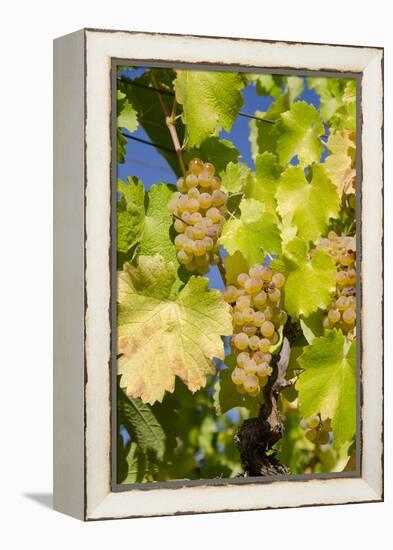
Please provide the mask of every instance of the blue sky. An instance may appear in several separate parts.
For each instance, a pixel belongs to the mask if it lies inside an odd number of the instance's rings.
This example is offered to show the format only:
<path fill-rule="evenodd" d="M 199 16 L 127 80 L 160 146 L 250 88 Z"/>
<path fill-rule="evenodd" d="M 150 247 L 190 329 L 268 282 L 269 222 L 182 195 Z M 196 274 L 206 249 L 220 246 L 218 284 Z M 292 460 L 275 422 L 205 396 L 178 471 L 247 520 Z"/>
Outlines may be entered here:
<path fill-rule="evenodd" d="M 142 181 L 146 189 L 150 189 L 151 185 L 159 182 L 176 183 L 176 177 L 164 157 L 159 154 L 155 148 L 129 139 L 126 148 L 126 159 L 124 164 L 119 164 L 117 172 L 120 179 L 126 180 L 127 176 L 136 176 Z M 249 140 L 249 125 L 250 119 L 238 115 L 229 134 L 223 130 L 219 136 L 233 141 L 241 156 L 240 161 L 247 163 L 251 168 L 255 168 L 251 155 L 251 148 Z M 254 114 L 256 110 L 266 111 L 274 99 L 270 97 L 258 96 L 253 85 L 249 84 L 243 90 L 244 103 L 241 110 L 246 113 Z M 298 99 L 310 103 L 319 109 L 319 97 L 314 90 L 306 87 Z M 212 267 L 209 275 L 211 287 L 223 289 L 223 283 L 216 267 Z M 133 134 L 134 136 L 151 141 L 141 126 Z M 145 69 L 141 68 L 124 73 L 133 77 L 141 74 Z"/>

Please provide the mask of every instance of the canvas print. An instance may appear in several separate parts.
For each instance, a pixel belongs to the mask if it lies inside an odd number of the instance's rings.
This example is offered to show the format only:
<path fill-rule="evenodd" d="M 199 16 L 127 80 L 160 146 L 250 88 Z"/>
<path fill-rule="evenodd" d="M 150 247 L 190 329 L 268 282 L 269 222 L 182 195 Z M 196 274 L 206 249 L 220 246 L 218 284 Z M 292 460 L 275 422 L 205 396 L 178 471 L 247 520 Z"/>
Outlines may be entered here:
<path fill-rule="evenodd" d="M 351 78 L 295 74 L 288 75 L 174 67 L 144 67 L 117 65 L 114 74 L 117 111 L 114 135 L 117 175 L 113 191 L 115 212 L 114 227 L 117 266 L 115 339 L 116 375 L 116 479 L 118 484 L 153 483 L 178 480 L 221 480 L 346 473 L 355 472 L 357 461 L 357 342 L 356 207 L 356 141 L 357 81 Z"/>

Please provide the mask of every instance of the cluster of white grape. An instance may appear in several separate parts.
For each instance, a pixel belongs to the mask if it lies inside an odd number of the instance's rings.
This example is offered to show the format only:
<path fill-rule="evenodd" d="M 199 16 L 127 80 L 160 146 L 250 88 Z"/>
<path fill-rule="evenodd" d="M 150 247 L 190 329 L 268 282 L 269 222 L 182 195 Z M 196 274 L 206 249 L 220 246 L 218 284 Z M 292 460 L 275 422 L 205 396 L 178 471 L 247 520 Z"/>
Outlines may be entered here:
<path fill-rule="evenodd" d="M 327 315 L 323 322 L 325 328 L 339 328 L 350 337 L 355 336 L 356 312 L 356 249 L 354 237 L 346 236 L 338 236 L 334 231 L 330 231 L 327 238 L 321 239 L 315 249 L 322 249 L 328 252 L 335 261 L 337 266 L 336 279 L 336 290 L 334 298 L 327 310 Z"/>
<path fill-rule="evenodd" d="M 190 161 L 187 173 L 177 181 L 178 192 L 174 193 L 168 205 L 168 211 L 174 216 L 174 228 L 178 234 L 175 239 L 178 261 L 183 264 L 188 271 L 203 274 L 209 272 L 209 264 L 217 264 L 219 260 L 219 248 L 218 241 L 227 212 L 227 194 L 220 190 L 221 182 L 219 177 L 215 176 L 215 168 L 213 164 L 204 162 L 197 157 Z"/>
<path fill-rule="evenodd" d="M 272 358 L 271 347 L 278 343 L 279 339 L 278 328 L 286 323 L 287 315 L 280 305 L 281 301 L 281 290 L 285 283 L 285 278 L 283 274 L 275 272 L 269 267 L 257 264 L 250 268 L 249 273 L 241 273 L 237 278 L 237 285 L 229 285 L 224 292 L 224 300 L 231 305 L 234 333 L 231 338 L 231 347 L 236 359 L 237 365 L 231 373 L 232 380 L 240 393 L 246 393 L 256 397 L 267 383 L 269 376 L 272 372 L 271 362 Z"/>
<path fill-rule="evenodd" d="M 331 418 L 322 421 L 319 415 L 314 415 L 310 417 L 301 421 L 300 426 L 306 431 L 305 435 L 308 440 L 314 443 L 323 445 L 329 443 L 329 433 L 331 430 Z"/>

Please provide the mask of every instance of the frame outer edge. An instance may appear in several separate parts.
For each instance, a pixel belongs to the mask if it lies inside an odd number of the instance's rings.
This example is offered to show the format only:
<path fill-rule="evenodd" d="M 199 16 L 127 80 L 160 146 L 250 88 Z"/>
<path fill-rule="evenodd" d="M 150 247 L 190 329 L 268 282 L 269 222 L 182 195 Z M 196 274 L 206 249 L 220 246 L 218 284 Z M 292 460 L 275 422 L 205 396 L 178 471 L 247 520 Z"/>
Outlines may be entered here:
<path fill-rule="evenodd" d="M 53 109 L 54 123 L 54 201 L 53 205 L 54 225 L 53 245 L 54 263 L 54 304 L 53 319 L 54 323 L 53 392 L 53 481 L 54 495 L 53 506 L 55 510 L 80 519 L 85 519 L 84 396 L 84 302 L 84 209 L 85 155 L 85 77 L 84 48 L 85 32 L 82 30 L 54 40 L 54 105 Z"/>

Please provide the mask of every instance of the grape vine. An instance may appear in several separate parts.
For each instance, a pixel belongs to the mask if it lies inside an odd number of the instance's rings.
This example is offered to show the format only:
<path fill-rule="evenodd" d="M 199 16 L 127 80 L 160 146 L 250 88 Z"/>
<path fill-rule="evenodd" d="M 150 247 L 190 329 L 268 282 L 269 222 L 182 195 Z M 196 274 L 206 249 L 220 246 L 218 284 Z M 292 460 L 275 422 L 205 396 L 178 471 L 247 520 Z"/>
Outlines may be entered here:
<path fill-rule="evenodd" d="M 118 67 L 118 119 L 117 150 L 119 171 L 128 176 L 119 179 L 117 191 L 117 238 L 118 290 L 117 321 L 119 458 L 117 479 L 124 483 L 211 477 L 264 476 L 343 471 L 356 463 L 356 342 L 360 332 L 357 327 L 356 200 L 356 81 L 346 78 L 289 76 L 175 69 Z M 167 172 L 152 182 L 143 181 L 151 173 L 139 171 L 131 153 L 136 146 L 146 148 L 145 165 L 151 152 L 166 162 Z M 235 122 L 240 118 L 248 127 L 251 152 L 237 136 Z M 249 114 L 244 89 L 255 95 L 255 109 Z"/>

